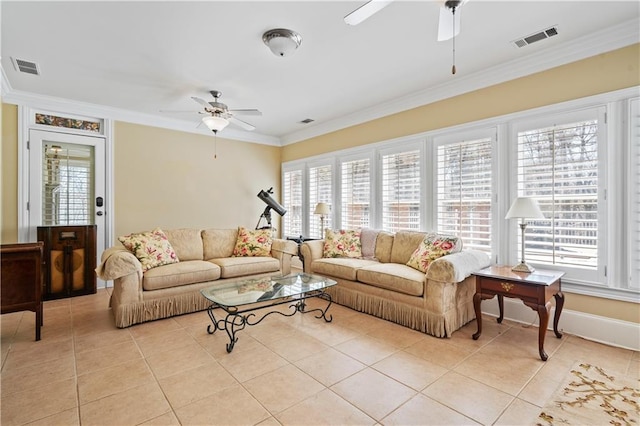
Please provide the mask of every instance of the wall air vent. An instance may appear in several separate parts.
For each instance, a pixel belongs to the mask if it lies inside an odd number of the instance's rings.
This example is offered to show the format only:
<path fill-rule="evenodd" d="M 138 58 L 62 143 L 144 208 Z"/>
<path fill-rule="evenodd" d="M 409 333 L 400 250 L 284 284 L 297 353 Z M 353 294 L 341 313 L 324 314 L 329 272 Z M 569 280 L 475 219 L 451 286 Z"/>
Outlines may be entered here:
<path fill-rule="evenodd" d="M 299 122 L 299 123 L 304 124 L 308 124 L 316 120 L 309 118 L 308 118 L 306 119 L 305 119 Z"/>
<path fill-rule="evenodd" d="M 558 34 L 558 30 L 557 26 L 555 26 L 527 36 L 520 39 L 514 40 L 512 43 L 519 48 L 521 48 L 536 42 L 549 38 Z"/>
<path fill-rule="evenodd" d="M 34 75 L 40 75 L 39 66 L 34 62 L 23 60 L 22 59 L 12 58 L 12 60 L 17 71 Z"/>

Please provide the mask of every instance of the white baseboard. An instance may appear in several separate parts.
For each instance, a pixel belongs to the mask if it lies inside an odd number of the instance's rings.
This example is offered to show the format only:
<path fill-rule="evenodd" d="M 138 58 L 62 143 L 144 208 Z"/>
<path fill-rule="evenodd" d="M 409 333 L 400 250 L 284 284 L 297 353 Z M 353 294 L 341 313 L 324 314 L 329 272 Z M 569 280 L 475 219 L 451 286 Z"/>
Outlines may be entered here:
<path fill-rule="evenodd" d="M 640 351 L 640 324 L 574 311 L 563 309 L 558 326 L 560 331 L 594 341 L 631 350 Z M 504 318 L 521 323 L 539 325 L 538 313 L 525 305 L 518 299 L 504 298 Z M 496 298 L 482 301 L 482 312 L 495 317 L 499 317 L 499 310 Z M 553 330 L 553 318 L 556 307 L 552 307 L 550 315 L 548 328 Z"/>

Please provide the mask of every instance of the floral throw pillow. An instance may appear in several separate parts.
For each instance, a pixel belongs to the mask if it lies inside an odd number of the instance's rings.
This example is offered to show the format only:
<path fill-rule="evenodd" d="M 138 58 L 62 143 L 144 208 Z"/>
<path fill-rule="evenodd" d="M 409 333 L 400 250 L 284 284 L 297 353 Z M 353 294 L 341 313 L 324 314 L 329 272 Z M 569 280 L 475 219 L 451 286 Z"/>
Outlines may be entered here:
<path fill-rule="evenodd" d="M 461 251 L 462 247 L 462 242 L 458 237 L 435 234 L 428 234 L 413 253 L 406 265 L 418 270 L 422 272 L 426 272 L 431 262 L 443 256 Z"/>
<path fill-rule="evenodd" d="M 270 256 L 272 243 L 272 233 L 271 229 L 249 230 L 243 227 L 239 227 L 237 241 L 233 253 L 233 257 L 247 257 Z"/>
<path fill-rule="evenodd" d="M 330 229 L 325 229 L 325 236 L 323 257 L 328 258 L 344 257 L 353 258 L 361 258 L 362 256 L 361 234 L 360 230 L 344 230 L 334 231 Z"/>
<path fill-rule="evenodd" d="M 141 263 L 143 272 L 158 266 L 180 262 L 175 252 L 165 234 L 160 228 L 156 228 L 155 230 L 141 233 L 134 233 L 124 236 L 118 237 L 118 240 L 130 251 L 136 256 Z"/>

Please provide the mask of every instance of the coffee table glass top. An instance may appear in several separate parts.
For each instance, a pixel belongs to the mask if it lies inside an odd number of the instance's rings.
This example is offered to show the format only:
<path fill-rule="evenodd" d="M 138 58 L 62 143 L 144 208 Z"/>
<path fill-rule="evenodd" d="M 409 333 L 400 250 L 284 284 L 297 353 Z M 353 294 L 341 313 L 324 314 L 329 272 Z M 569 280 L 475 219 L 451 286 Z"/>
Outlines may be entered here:
<path fill-rule="evenodd" d="M 204 297 L 220 306 L 233 307 L 268 301 L 305 294 L 312 291 L 321 290 L 336 284 L 336 281 L 321 276 L 304 273 L 294 273 L 289 275 L 263 278 L 240 279 L 200 290 Z"/>

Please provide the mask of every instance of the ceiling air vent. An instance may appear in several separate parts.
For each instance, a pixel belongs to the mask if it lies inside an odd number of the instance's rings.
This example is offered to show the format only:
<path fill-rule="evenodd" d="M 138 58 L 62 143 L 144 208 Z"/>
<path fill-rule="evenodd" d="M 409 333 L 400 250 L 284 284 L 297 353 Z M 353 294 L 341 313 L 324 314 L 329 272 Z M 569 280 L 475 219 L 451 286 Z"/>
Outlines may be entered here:
<path fill-rule="evenodd" d="M 308 124 L 316 120 L 309 118 L 308 118 L 306 119 L 305 119 L 299 122 L 299 123 L 304 124 Z"/>
<path fill-rule="evenodd" d="M 512 43 L 519 48 L 521 48 L 536 42 L 549 38 L 558 34 L 558 30 L 556 26 L 555 26 L 516 40 Z"/>
<path fill-rule="evenodd" d="M 34 62 L 13 58 L 12 57 L 14 64 L 15 68 L 20 72 L 36 75 L 40 75 L 39 66 Z"/>

